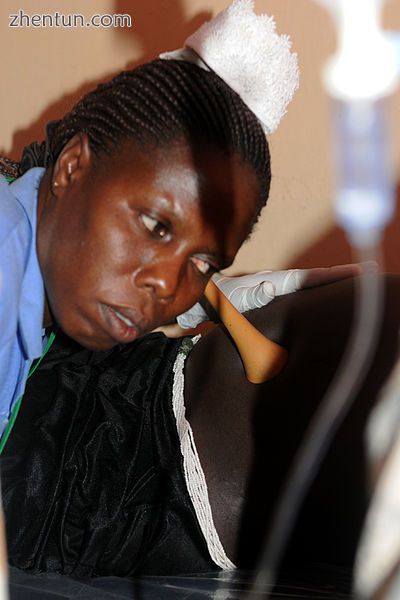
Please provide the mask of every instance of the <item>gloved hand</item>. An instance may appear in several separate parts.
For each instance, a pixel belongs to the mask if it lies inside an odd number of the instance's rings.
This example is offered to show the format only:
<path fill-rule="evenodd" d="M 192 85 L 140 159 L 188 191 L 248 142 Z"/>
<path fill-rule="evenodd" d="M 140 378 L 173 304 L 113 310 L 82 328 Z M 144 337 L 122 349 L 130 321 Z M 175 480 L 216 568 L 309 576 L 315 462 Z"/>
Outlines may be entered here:
<path fill-rule="evenodd" d="M 368 262 L 309 269 L 295 269 L 284 271 L 263 271 L 239 277 L 231 277 L 215 274 L 212 278 L 216 284 L 238 310 L 243 312 L 264 306 L 278 296 L 294 292 L 304 288 L 312 287 L 359 275 L 368 272 L 377 271 L 378 265 L 373 261 Z M 178 324 L 183 328 L 194 328 L 200 323 L 208 319 L 208 315 L 199 303 L 177 317 Z"/>

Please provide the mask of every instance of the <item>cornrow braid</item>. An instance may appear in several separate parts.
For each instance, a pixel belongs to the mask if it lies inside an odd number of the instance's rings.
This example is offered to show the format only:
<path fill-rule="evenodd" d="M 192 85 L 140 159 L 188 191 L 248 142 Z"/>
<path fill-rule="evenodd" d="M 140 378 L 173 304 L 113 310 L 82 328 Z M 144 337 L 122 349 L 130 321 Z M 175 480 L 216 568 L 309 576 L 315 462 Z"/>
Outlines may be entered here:
<path fill-rule="evenodd" d="M 130 138 L 142 145 L 161 145 L 182 136 L 191 143 L 206 141 L 227 152 L 237 154 L 243 162 L 253 168 L 257 176 L 260 192 L 254 222 L 268 197 L 270 181 L 270 158 L 266 137 L 256 117 L 233 90 L 214 72 L 206 71 L 189 62 L 158 59 L 131 70 L 122 72 L 111 80 L 100 85 L 81 99 L 67 115 L 59 121 L 49 124 L 47 140 L 41 144 L 36 144 L 33 151 L 28 147 L 21 162 L 21 173 L 32 166 L 38 165 L 47 167 L 53 163 L 69 139 L 79 132 L 87 133 L 91 150 L 97 155 L 113 152 L 123 140 Z M 33 165 L 31 158 L 33 154 L 36 160 Z"/>

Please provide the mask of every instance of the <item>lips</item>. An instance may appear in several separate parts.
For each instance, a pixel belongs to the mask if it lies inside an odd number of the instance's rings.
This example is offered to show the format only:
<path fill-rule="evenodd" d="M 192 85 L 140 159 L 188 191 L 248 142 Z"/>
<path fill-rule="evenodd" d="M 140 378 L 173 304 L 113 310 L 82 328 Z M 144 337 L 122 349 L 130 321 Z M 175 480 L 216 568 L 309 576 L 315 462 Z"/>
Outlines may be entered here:
<path fill-rule="evenodd" d="M 110 309 L 113 310 L 115 310 L 114 311 L 118 318 L 122 320 L 128 327 L 133 327 L 135 326 L 131 319 L 124 315 L 119 311 L 115 309 Z"/>
<path fill-rule="evenodd" d="M 134 341 L 137 338 L 144 332 L 135 320 L 134 312 L 129 309 L 107 305 L 101 305 L 103 321 L 105 328 L 113 339 L 120 343 L 126 343 Z"/>

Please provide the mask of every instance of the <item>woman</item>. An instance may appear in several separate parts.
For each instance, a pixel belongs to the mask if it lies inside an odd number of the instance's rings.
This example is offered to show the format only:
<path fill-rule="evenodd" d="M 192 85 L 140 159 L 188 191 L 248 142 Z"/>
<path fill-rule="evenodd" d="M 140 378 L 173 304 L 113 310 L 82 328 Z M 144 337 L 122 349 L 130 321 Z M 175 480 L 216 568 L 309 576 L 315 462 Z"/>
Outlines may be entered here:
<path fill-rule="evenodd" d="M 21 411 L 3 456 L 3 487 L 11 563 L 26 569 L 56 571 L 78 575 L 184 572 L 234 566 L 225 553 L 212 520 L 204 480 L 189 427 L 184 417 L 182 376 L 184 357 L 193 343 L 168 340 L 162 334 L 143 335 L 181 315 L 199 299 L 211 274 L 230 265 L 243 241 L 247 238 L 269 194 L 270 168 L 268 145 L 259 115 L 224 80 L 200 60 L 191 49 L 168 60 L 157 60 L 121 74 L 84 97 L 69 114 L 49 128 L 47 141 L 22 161 L 22 176 L 9 185 L 2 182 L 1 271 L 3 279 L 0 351 L 1 411 L 7 440 L 26 384 L 30 364 L 43 350 L 42 328 L 60 326 L 55 346 L 28 385 Z M 281 117 L 298 80 L 296 73 L 279 103 Z M 247 2 L 235 2 L 236 26 L 243 24 L 243 10 L 252 12 Z M 262 26 L 273 39 L 273 57 L 279 40 L 268 20 Z M 279 50 L 292 63 L 286 37 Z M 272 127 L 276 126 L 277 116 L 267 102 Z M 280 59 L 278 75 L 287 74 Z"/>
<path fill-rule="evenodd" d="M 257 119 L 234 92 L 213 73 L 208 73 L 187 62 L 158 60 L 121 75 L 88 95 L 52 131 L 48 143 L 53 161 L 46 169 L 33 168 L 9 187 L 22 202 L 38 188 L 37 217 L 37 271 L 42 274 L 46 291 L 44 326 L 56 321 L 65 333 L 83 346 L 95 350 L 107 350 L 119 343 L 131 342 L 188 309 L 200 297 L 211 274 L 229 265 L 251 229 L 267 196 L 270 178 L 267 142 Z M 26 302 L 43 294 L 43 285 L 39 278 L 26 291 Z M 42 322 L 37 318 L 35 337 L 40 340 Z M 12 355 L 2 343 L 3 352 Z"/>

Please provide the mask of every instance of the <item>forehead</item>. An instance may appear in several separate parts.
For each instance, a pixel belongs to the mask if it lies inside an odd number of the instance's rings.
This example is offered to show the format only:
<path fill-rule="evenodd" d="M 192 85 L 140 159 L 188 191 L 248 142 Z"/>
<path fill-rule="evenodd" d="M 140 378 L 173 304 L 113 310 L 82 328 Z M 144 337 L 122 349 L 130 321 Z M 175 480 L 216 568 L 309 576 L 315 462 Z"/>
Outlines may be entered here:
<path fill-rule="evenodd" d="M 118 151 L 104 161 L 100 158 L 101 165 L 93 165 L 96 175 L 118 183 L 119 195 L 141 199 L 145 203 L 153 200 L 162 203 L 178 217 L 189 213 L 223 237 L 233 226 L 240 245 L 248 235 L 256 209 L 259 190 L 256 174 L 250 166 L 243 164 L 237 156 L 229 155 L 215 148 L 205 145 L 192 146 L 187 143 L 179 141 L 167 146 L 148 148 L 142 148 L 130 142 L 124 142 Z"/>

